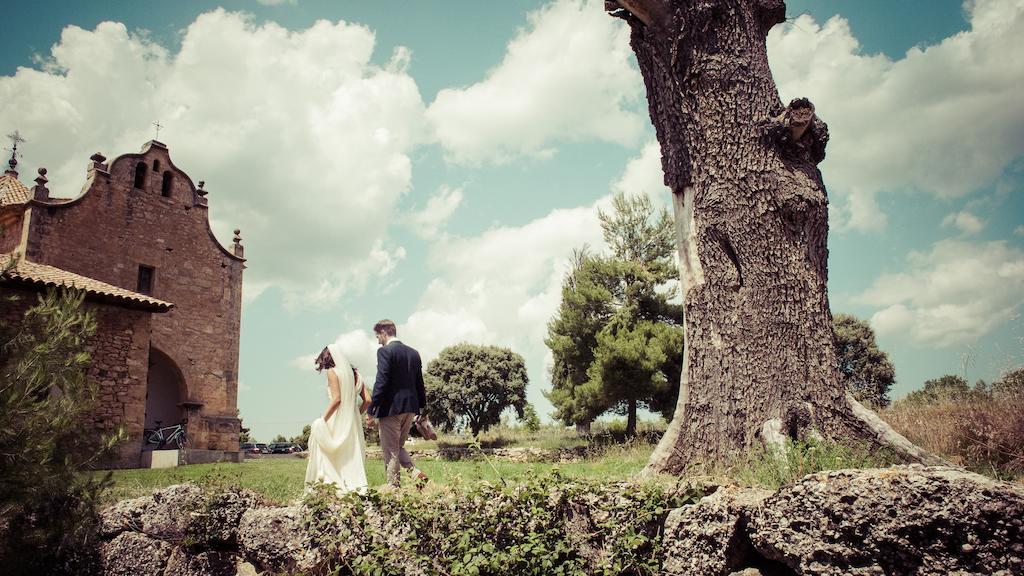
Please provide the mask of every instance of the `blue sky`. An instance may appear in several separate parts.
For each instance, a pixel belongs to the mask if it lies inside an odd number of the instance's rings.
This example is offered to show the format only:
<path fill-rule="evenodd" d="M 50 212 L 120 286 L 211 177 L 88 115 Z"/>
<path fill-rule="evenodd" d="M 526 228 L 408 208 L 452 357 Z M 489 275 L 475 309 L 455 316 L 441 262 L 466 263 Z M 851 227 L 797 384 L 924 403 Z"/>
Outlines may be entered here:
<path fill-rule="evenodd" d="M 446 345 L 462 341 L 508 345 L 525 357 L 531 380 L 528 397 L 547 414 L 545 324 L 557 306 L 561 276 L 571 250 L 585 243 L 602 247 L 595 209 L 617 190 L 667 201 L 640 78 L 622 22 L 604 15 L 601 1 L 428 2 L 238 1 L 228 2 L 32 2 L 7 6 L 0 50 L 0 129 L 26 135 L 22 175 L 46 165 L 54 194 L 75 195 L 82 185 L 87 157 L 97 149 L 111 157 L 136 150 L 152 136 L 155 119 L 177 165 L 207 185 L 215 230 L 226 245 L 233 227 L 241 227 L 248 259 L 242 327 L 239 409 L 258 439 L 295 434 L 322 410 L 323 388 L 309 358 L 327 343 L 338 342 L 371 378 L 375 346 L 370 327 L 383 316 L 396 320 L 401 336 L 429 359 Z M 783 99 L 808 95 L 830 127 L 829 156 L 821 166 L 832 202 L 829 248 L 831 308 L 869 319 L 897 368 L 897 397 L 946 372 L 989 381 L 1022 362 L 1024 282 L 1024 106 L 1024 2 L 1019 0 L 789 1 L 787 21 L 769 37 L 769 56 Z"/>

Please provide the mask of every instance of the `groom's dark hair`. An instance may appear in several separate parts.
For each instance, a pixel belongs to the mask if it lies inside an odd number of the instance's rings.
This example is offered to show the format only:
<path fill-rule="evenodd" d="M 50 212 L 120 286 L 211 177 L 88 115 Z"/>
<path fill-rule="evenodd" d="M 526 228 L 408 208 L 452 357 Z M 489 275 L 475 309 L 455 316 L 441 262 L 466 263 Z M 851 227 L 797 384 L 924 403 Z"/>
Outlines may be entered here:
<path fill-rule="evenodd" d="M 397 336 L 397 329 L 395 324 L 392 320 L 384 319 L 376 323 L 373 329 L 375 333 L 383 333 L 391 337 Z"/>
<path fill-rule="evenodd" d="M 318 373 L 319 372 L 323 371 L 321 370 L 334 368 L 336 364 L 328 348 L 326 346 L 315 360 L 315 367 Z"/>

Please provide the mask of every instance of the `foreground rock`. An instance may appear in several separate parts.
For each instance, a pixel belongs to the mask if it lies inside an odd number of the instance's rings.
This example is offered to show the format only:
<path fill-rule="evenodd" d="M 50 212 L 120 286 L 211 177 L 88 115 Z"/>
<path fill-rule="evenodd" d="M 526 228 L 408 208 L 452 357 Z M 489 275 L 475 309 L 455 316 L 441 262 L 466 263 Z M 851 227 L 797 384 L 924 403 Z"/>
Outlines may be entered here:
<path fill-rule="evenodd" d="M 731 488 L 726 487 L 705 498 L 698 504 L 677 509 L 670 513 L 665 524 L 665 545 L 670 554 L 666 556 L 663 566 L 666 575 L 710 574 L 727 574 L 740 569 L 751 554 L 749 538 L 746 533 L 748 519 L 762 502 L 774 493 L 768 490 Z"/>
<path fill-rule="evenodd" d="M 910 574 L 1011 575 L 1024 574 L 1024 492 L 1021 487 L 952 468 L 910 466 L 881 469 L 836 471 L 811 475 L 772 494 L 757 489 L 722 489 L 697 504 L 674 511 L 666 522 L 665 573 L 725 576 L 748 568 L 767 574 L 836 575 L 842 574 L 887 575 Z"/>
<path fill-rule="evenodd" d="M 777 491 L 722 487 L 698 503 L 673 510 L 665 519 L 661 562 L 664 575 L 744 576 L 861 574 L 894 575 L 980 574 L 1006 576 L 1024 574 L 1024 489 L 952 468 L 910 466 L 867 470 L 847 470 L 811 475 Z M 319 573 L 325 568 L 324 556 L 346 556 L 362 544 L 354 541 L 337 542 L 329 553 L 318 550 L 306 528 L 308 511 L 300 506 L 269 506 L 253 493 L 240 490 L 209 494 L 194 486 L 172 486 L 147 497 L 120 502 L 103 511 L 101 555 L 106 575 L 223 576 L 238 574 Z M 580 554 L 596 563 L 607 551 L 602 548 L 602 532 L 619 491 L 599 497 L 576 497 L 567 508 L 565 525 Z M 372 506 L 366 508 L 358 533 L 362 543 L 409 537 L 388 523 Z M 440 559 L 409 557 L 403 569 L 407 573 L 431 573 Z M 341 518 L 333 509 L 326 511 L 325 519 Z"/>
<path fill-rule="evenodd" d="M 1020 487 L 956 469 L 918 466 L 873 470 L 846 470 L 811 475 L 768 498 L 752 517 L 749 529 L 752 545 L 762 556 L 782 563 L 801 574 L 1024 574 L 1024 495 Z"/>

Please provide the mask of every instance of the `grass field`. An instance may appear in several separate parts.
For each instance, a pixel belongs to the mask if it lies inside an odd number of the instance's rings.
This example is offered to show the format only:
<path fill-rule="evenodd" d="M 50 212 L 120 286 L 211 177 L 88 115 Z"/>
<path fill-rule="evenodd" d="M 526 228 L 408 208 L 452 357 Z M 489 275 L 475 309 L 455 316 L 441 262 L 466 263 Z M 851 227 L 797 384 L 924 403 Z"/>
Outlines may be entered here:
<path fill-rule="evenodd" d="M 297 457 L 282 456 L 253 458 L 239 464 L 227 463 L 194 465 L 168 469 L 113 470 L 114 487 L 105 495 L 111 501 L 146 495 L 158 488 L 186 482 L 208 485 L 237 486 L 254 490 L 275 502 L 286 503 L 301 497 L 307 460 Z M 569 463 L 517 463 L 484 459 L 455 461 L 417 459 L 416 463 L 430 478 L 434 485 L 456 485 L 460 483 L 482 481 L 499 482 L 501 477 L 508 483 L 549 472 L 556 468 L 566 477 L 600 479 L 612 481 L 627 479 L 643 468 L 653 448 L 649 443 L 611 447 L 600 456 L 585 461 Z M 383 465 L 381 459 L 366 459 L 366 470 L 370 487 L 378 486 L 384 483 Z"/>

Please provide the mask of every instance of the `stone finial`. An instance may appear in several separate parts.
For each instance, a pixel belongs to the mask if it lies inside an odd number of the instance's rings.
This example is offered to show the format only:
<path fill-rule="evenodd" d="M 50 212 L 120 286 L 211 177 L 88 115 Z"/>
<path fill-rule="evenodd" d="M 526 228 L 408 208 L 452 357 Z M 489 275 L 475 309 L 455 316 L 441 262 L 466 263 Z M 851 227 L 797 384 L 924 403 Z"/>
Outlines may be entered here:
<path fill-rule="evenodd" d="M 34 199 L 44 201 L 49 199 L 49 191 L 46 185 L 48 181 L 46 177 L 47 169 L 41 166 L 38 170 L 38 175 L 35 181 L 37 185 L 33 187 Z"/>
<path fill-rule="evenodd" d="M 244 254 L 244 248 L 241 243 L 241 233 L 240 229 L 234 229 L 233 248 L 233 252 L 236 257 L 242 258 Z"/>
<path fill-rule="evenodd" d="M 26 142 L 26 140 L 21 136 L 19 131 L 15 130 L 12 134 L 6 136 L 12 141 L 11 156 L 8 162 L 9 168 L 6 172 L 17 178 L 17 174 L 16 167 L 18 163 L 17 158 L 19 155 L 18 148 L 18 144 Z"/>
<path fill-rule="evenodd" d="M 90 163 L 88 167 L 88 171 L 106 171 L 107 167 L 105 163 L 107 158 L 99 152 L 95 152 L 90 158 Z"/>
<path fill-rule="evenodd" d="M 201 197 L 205 197 L 208 193 L 208 191 L 204 189 L 205 183 L 205 181 L 199 181 L 198 184 L 197 194 Z"/>

